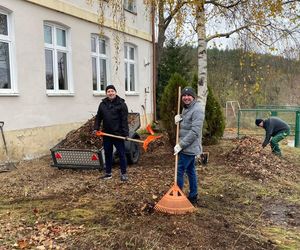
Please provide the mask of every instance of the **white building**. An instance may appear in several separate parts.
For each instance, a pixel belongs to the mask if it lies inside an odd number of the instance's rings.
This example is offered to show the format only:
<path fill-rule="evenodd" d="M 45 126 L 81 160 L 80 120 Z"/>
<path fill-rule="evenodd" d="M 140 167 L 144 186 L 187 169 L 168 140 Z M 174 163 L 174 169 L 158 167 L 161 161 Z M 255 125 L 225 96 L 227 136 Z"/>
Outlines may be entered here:
<path fill-rule="evenodd" d="M 103 36 L 99 36 L 99 8 L 96 4 L 92 5 L 85 0 L 0 0 L 0 121 L 4 121 L 4 132 L 10 157 L 15 160 L 34 158 L 49 153 L 49 149 L 62 139 L 71 130 L 80 126 L 95 114 L 100 102 L 105 96 L 105 85 L 114 84 L 120 97 L 125 98 L 129 111 L 141 113 L 141 124 L 145 126 L 144 106 L 146 111 L 148 123 L 153 119 L 153 52 L 151 15 L 147 11 L 142 1 L 124 1 L 125 26 L 120 33 L 115 26 L 110 9 L 105 9 L 105 20 L 102 32 Z M 0 161 L 6 159 L 3 141 L 0 135 Z M 120 51 L 116 50 L 116 37 L 118 38 Z"/>

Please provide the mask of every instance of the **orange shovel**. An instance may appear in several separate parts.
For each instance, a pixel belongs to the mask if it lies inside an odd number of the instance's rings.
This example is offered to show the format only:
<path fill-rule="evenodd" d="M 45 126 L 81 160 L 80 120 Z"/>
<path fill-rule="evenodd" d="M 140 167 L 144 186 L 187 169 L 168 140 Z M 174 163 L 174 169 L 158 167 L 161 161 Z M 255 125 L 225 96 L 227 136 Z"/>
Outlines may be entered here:
<path fill-rule="evenodd" d="M 154 132 L 150 124 L 149 123 L 146 127 L 146 130 L 152 135 L 154 135 Z"/>

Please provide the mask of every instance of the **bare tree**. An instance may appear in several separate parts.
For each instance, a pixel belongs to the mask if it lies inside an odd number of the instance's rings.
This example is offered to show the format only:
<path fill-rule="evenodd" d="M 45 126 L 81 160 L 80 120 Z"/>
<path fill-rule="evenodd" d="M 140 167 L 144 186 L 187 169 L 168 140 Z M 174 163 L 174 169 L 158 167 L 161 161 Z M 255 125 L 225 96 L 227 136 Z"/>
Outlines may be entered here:
<path fill-rule="evenodd" d="M 268 49 L 272 51 L 284 52 L 289 48 L 293 50 L 299 48 L 300 30 L 300 0 L 184 0 L 144 0 L 144 3 L 151 8 L 155 8 L 156 12 L 158 32 L 156 50 L 156 66 L 160 62 L 162 50 L 166 37 L 166 32 L 172 22 L 176 24 L 174 32 L 175 36 L 180 37 L 182 31 L 188 21 L 194 20 L 193 26 L 195 34 L 197 34 L 198 48 L 198 96 L 205 109 L 207 94 L 207 43 L 215 39 L 234 36 L 238 38 L 239 44 L 248 50 L 263 50 Z M 122 0 L 106 1 L 106 4 L 116 13 L 112 17 L 118 17 L 117 12 L 122 9 Z M 222 22 L 222 30 L 218 24 L 215 28 L 211 26 L 207 33 L 207 25 L 213 26 Z M 104 18 L 98 18 L 103 21 Z M 102 0 L 97 1 L 102 2 Z"/>

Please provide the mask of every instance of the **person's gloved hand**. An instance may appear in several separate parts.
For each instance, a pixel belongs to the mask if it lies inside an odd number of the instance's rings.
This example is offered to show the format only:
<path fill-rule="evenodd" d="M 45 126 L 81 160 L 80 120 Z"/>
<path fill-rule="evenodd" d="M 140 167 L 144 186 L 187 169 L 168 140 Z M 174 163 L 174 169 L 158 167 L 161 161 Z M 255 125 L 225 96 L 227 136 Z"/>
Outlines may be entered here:
<path fill-rule="evenodd" d="M 174 155 L 178 154 L 182 149 L 183 148 L 179 145 L 181 144 L 176 144 L 174 148 Z"/>
<path fill-rule="evenodd" d="M 182 121 L 182 119 L 181 115 L 177 114 L 176 116 L 175 114 L 174 120 L 175 124 L 177 124 Z"/>

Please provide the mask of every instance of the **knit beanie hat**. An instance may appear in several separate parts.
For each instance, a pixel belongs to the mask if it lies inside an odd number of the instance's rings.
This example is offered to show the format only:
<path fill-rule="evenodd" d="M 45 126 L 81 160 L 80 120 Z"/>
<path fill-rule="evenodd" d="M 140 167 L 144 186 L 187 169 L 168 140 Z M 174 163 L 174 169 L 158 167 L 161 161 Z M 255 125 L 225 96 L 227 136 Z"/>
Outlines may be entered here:
<path fill-rule="evenodd" d="M 107 92 L 109 89 L 113 89 L 115 92 L 116 90 L 114 86 L 115 85 L 109 85 L 107 86 L 105 91 Z"/>
<path fill-rule="evenodd" d="M 255 122 L 256 126 L 260 126 L 259 125 L 262 121 L 263 123 L 263 119 L 256 119 Z"/>
<path fill-rule="evenodd" d="M 182 90 L 181 94 L 181 98 L 183 95 L 189 95 L 193 97 L 194 99 L 196 98 L 196 94 L 193 88 L 191 87 L 186 87 Z"/>

